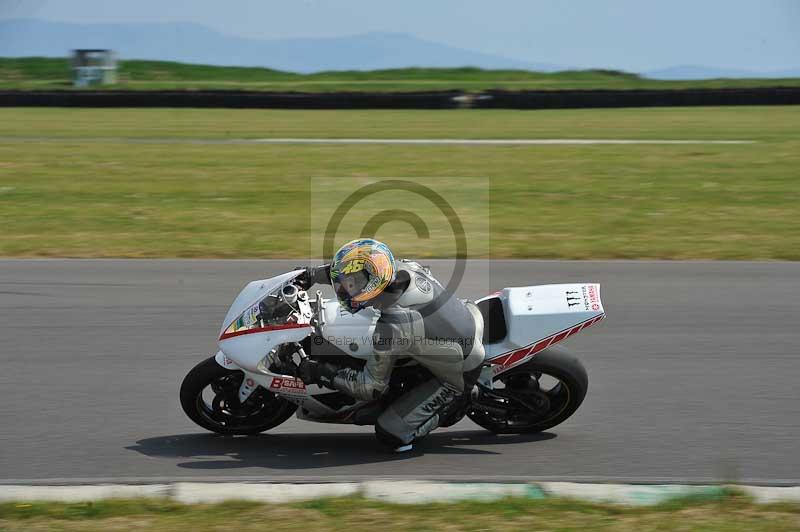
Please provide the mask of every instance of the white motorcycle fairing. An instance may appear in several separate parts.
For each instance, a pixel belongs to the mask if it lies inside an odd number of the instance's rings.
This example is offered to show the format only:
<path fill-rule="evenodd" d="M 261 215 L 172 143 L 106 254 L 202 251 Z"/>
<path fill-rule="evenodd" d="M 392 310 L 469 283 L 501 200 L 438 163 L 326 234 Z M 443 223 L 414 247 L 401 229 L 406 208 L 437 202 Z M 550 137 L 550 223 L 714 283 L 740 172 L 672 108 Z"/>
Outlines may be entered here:
<path fill-rule="evenodd" d="M 501 291 L 481 299 L 475 302 L 479 304 L 496 298 L 502 307 L 505 318 L 505 334 L 500 338 L 484 344 L 486 352 L 486 361 L 493 365 L 493 373 L 498 374 L 525 362 L 537 353 L 581 331 L 603 319 L 605 314 L 600 297 L 600 284 L 553 284 L 535 286 L 506 288 Z"/>
<path fill-rule="evenodd" d="M 281 286 L 294 279 L 304 272 L 301 270 L 296 270 L 266 279 L 253 281 L 247 284 L 237 296 L 233 302 L 223 322 L 219 335 L 222 337 L 230 324 L 249 308 L 260 301 L 269 294 Z"/>
<path fill-rule="evenodd" d="M 250 308 L 303 273 L 301 269 L 270 278 L 251 282 L 241 291 L 232 304 L 223 322 L 218 342 L 220 349 L 215 358 L 218 363 L 227 369 L 242 369 L 245 373 L 245 378 L 239 393 L 240 400 L 246 400 L 258 384 L 269 390 L 282 395 L 305 396 L 307 387 L 302 381 L 294 377 L 273 373 L 258 366 L 273 348 L 285 343 L 300 342 L 314 331 L 311 323 L 292 323 L 252 328 L 235 332 L 226 332 L 234 321 Z"/>

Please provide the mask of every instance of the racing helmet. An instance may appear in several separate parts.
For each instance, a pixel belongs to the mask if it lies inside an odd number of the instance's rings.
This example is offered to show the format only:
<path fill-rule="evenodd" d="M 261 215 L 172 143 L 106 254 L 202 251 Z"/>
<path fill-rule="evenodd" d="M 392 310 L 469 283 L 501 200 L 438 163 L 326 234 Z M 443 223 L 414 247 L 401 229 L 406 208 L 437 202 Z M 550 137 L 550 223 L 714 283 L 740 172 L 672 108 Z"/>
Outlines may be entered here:
<path fill-rule="evenodd" d="M 386 244 L 370 238 L 363 238 L 354 240 L 344 245 L 336 252 L 331 263 L 330 270 L 331 282 L 341 306 L 350 312 L 354 313 L 370 305 L 395 278 L 396 266 L 393 255 Z"/>

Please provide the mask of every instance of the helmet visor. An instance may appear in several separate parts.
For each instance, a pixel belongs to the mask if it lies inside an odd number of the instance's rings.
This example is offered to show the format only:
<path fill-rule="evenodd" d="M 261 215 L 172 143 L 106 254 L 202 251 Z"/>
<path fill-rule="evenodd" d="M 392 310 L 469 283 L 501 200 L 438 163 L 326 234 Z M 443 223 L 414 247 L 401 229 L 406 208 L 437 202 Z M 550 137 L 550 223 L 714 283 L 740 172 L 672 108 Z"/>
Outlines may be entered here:
<path fill-rule="evenodd" d="M 352 298 L 362 293 L 369 281 L 369 275 L 363 270 L 355 273 L 342 275 L 332 284 L 340 301 L 348 301 Z"/>

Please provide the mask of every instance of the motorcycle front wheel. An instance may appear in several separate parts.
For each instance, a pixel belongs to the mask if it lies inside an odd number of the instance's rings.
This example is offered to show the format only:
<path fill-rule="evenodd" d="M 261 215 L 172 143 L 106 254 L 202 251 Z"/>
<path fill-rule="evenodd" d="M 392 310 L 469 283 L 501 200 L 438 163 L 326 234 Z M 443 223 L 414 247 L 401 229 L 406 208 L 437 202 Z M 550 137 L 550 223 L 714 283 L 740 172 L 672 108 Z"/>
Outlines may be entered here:
<path fill-rule="evenodd" d="M 588 387 L 588 378 L 585 368 L 576 357 L 560 347 L 551 347 L 533 356 L 531 360 L 494 377 L 493 390 L 483 389 L 468 411 L 468 417 L 482 427 L 497 434 L 517 434 L 541 432 L 560 424 L 572 415 L 584 400 Z"/>
<path fill-rule="evenodd" d="M 224 435 L 254 435 L 273 428 L 290 418 L 296 409 L 296 405 L 261 387 L 257 388 L 244 404 L 239 402 L 238 393 L 245 374 L 240 370 L 229 370 L 219 365 L 213 356 L 196 365 L 184 378 L 180 391 L 181 406 L 188 417 L 198 425 L 208 430 Z"/>

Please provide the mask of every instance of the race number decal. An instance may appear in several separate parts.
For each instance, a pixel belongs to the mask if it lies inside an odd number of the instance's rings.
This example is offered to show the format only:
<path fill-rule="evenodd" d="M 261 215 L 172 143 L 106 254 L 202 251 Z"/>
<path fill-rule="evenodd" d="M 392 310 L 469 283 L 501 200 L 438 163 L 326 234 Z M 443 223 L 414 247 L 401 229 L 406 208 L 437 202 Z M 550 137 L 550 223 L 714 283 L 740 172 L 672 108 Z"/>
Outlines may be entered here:
<path fill-rule="evenodd" d="M 353 259 L 342 269 L 342 273 L 347 274 L 351 274 L 356 273 L 364 269 L 365 259 Z"/>

